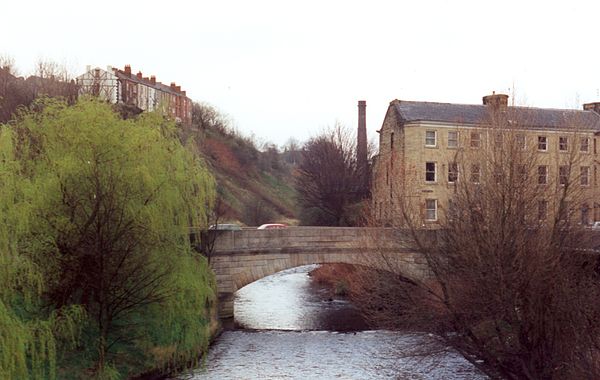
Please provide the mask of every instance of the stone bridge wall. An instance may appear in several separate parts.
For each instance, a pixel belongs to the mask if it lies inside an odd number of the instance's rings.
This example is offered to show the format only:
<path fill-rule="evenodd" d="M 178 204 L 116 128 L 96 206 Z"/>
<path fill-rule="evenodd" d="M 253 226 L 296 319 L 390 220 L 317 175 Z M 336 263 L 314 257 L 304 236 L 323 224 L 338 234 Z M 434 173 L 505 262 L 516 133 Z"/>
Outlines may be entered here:
<path fill-rule="evenodd" d="M 216 274 L 219 296 L 221 317 L 233 317 L 233 294 L 240 288 L 259 279 L 283 270 L 303 265 L 329 263 L 345 263 L 363 265 L 381 269 L 397 271 L 408 277 L 419 278 L 424 277 L 427 271 L 424 261 L 415 251 L 411 244 L 404 240 L 406 233 L 398 230 L 369 228 L 301 227 L 292 227 L 284 229 L 228 231 L 218 231 L 211 260 L 211 265 Z"/>

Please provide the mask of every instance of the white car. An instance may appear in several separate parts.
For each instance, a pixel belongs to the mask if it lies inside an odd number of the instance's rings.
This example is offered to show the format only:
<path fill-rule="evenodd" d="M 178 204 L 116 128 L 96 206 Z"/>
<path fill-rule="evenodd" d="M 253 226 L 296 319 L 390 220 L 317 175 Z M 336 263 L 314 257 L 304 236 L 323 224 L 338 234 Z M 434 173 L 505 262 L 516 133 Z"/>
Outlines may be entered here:
<path fill-rule="evenodd" d="M 597 221 L 593 223 L 591 227 L 592 230 L 600 230 L 600 221 Z"/>
<path fill-rule="evenodd" d="M 287 225 L 282 223 L 267 223 L 269 224 L 264 224 L 258 227 L 257 229 L 261 230 L 264 229 L 278 229 L 287 228 Z"/>

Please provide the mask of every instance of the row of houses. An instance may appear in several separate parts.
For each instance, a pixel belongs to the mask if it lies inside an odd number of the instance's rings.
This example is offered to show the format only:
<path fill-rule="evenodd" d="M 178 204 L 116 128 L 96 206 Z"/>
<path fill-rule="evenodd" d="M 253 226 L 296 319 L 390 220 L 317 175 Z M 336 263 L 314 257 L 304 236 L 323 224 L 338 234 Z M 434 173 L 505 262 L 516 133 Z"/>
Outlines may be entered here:
<path fill-rule="evenodd" d="M 92 95 L 114 104 L 122 104 L 134 107 L 142 111 L 151 111 L 158 110 L 172 117 L 177 121 L 187 125 L 191 124 L 192 112 L 192 100 L 188 98 L 185 91 L 180 86 L 173 82 L 169 85 L 159 82 L 154 75 L 146 77 L 139 71 L 133 75 L 130 65 L 126 65 L 123 70 L 109 66 L 105 70 L 98 67 L 94 68 L 87 66 L 86 72 L 75 79 L 78 86 L 80 95 Z"/>
<path fill-rule="evenodd" d="M 521 159 L 520 167 L 514 170 L 522 171 L 522 177 L 517 180 L 533 184 L 536 190 L 537 204 L 528 217 L 539 219 L 549 218 L 558 208 L 559 196 L 568 185 L 570 193 L 578 195 L 568 200 L 570 213 L 579 224 L 587 225 L 600 220 L 600 189 L 598 183 L 598 149 L 597 142 L 600 137 L 600 103 L 585 104 L 582 110 L 516 107 L 508 104 L 508 96 L 503 94 L 484 95 L 482 104 L 457 104 L 415 101 L 393 100 L 389 106 L 379 133 L 379 153 L 374 163 L 372 185 L 372 205 L 375 217 L 381 224 L 396 224 L 401 222 L 403 209 L 409 202 L 417 207 L 421 225 L 433 227 L 450 215 L 458 185 L 463 181 L 474 184 L 494 179 L 501 183 L 502 168 L 495 168 L 489 163 L 502 154 L 516 164 Z M 516 150 L 508 152 L 508 144 Z"/>

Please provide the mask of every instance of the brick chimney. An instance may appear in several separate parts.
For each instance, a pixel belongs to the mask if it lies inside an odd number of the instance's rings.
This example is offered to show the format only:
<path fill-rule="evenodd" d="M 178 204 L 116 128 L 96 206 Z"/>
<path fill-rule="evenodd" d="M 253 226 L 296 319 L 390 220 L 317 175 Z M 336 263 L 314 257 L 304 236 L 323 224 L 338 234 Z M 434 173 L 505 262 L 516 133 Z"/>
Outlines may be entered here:
<path fill-rule="evenodd" d="M 153 85 L 157 84 L 156 83 L 156 77 L 155 75 L 151 75 L 150 78 L 150 83 Z"/>
<path fill-rule="evenodd" d="M 131 78 L 131 66 L 129 65 L 125 65 L 124 71 L 126 75 L 130 76 Z"/>
<path fill-rule="evenodd" d="M 483 105 L 488 105 L 493 107 L 494 108 L 504 108 L 508 106 L 508 97 L 510 96 L 503 94 L 495 94 L 495 90 L 492 94 L 493 95 L 488 95 L 483 97 Z"/>
<path fill-rule="evenodd" d="M 171 82 L 170 86 L 171 90 L 175 91 L 176 87 L 176 83 L 175 82 Z"/>
<path fill-rule="evenodd" d="M 137 75 L 136 73 L 137 78 L 141 80 L 143 77 L 143 75 L 141 71 L 138 71 Z"/>
<path fill-rule="evenodd" d="M 182 93 L 181 94 L 184 96 L 186 96 L 186 91 L 184 90 L 180 92 Z"/>
<path fill-rule="evenodd" d="M 177 92 L 181 92 L 181 86 L 176 86 L 176 90 Z"/>
<path fill-rule="evenodd" d="M 587 111 L 593 111 L 600 114 L 600 102 L 593 102 L 591 103 L 587 103 L 583 105 L 583 109 Z"/>
<path fill-rule="evenodd" d="M 357 162 L 359 170 L 359 175 L 363 176 L 363 186 L 368 187 L 368 162 L 366 124 L 366 101 L 358 101 L 358 120 L 357 143 Z"/>

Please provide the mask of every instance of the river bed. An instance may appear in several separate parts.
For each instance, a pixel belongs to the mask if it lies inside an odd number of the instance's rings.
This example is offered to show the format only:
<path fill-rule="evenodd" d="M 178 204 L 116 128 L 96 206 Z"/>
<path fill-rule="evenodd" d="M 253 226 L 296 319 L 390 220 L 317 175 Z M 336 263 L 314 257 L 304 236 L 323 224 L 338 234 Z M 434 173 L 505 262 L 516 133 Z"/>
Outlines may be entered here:
<path fill-rule="evenodd" d="M 458 354 L 444 348 L 433 336 L 380 330 L 369 331 L 365 322 L 355 308 L 348 302 L 342 299 L 332 299 L 327 290 L 312 283 L 308 273 L 315 266 L 305 266 L 281 272 L 251 284 L 238 291 L 234 302 L 235 318 L 232 329 L 224 331 L 211 347 L 204 367 L 179 378 L 196 380 L 211 379 L 357 379 L 486 379 L 478 370 Z M 436 354 L 424 356 L 420 355 L 424 347 L 435 348 Z"/>

